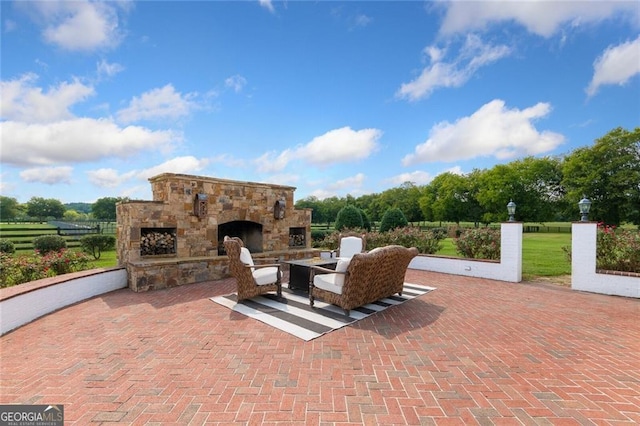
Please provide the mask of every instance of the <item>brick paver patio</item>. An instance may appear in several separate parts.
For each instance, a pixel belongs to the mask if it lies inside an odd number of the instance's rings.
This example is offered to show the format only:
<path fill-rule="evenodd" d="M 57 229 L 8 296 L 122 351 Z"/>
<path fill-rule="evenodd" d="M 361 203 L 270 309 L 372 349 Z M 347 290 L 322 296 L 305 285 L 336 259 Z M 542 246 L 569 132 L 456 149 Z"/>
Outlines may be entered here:
<path fill-rule="evenodd" d="M 307 343 L 212 302 L 208 298 L 233 291 L 233 279 L 145 293 L 120 290 L 69 307 L 38 320 L 0 338 L 1 373 L 0 403 L 64 404 L 67 424 L 340 424 L 481 424 L 567 425 L 640 424 L 640 300 L 576 292 L 552 284 L 510 283 L 409 270 L 406 281 L 437 287 L 437 290 Z"/>

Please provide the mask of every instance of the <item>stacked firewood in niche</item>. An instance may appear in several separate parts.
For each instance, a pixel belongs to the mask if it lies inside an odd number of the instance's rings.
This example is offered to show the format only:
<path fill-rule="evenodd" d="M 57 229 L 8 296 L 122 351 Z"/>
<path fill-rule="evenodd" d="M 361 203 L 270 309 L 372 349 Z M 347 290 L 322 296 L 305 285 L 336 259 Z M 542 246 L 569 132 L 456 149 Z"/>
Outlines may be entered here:
<path fill-rule="evenodd" d="M 303 234 L 290 234 L 289 237 L 289 246 L 292 247 L 304 247 L 305 245 L 305 235 Z"/>
<path fill-rule="evenodd" d="M 175 248 L 176 234 L 173 232 L 164 232 L 152 231 L 141 236 L 140 244 L 141 256 L 150 255 L 175 254 Z"/>

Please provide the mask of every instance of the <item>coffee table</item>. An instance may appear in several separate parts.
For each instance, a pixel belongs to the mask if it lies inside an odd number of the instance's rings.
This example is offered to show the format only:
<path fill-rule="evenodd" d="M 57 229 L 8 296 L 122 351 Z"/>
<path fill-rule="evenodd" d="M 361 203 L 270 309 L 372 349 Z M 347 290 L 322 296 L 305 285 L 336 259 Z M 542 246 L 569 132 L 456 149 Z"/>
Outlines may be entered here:
<path fill-rule="evenodd" d="M 319 266 L 330 269 L 335 269 L 338 259 L 334 258 L 328 258 L 330 259 L 316 257 L 306 259 L 292 260 L 283 262 L 289 265 L 289 289 L 296 290 L 300 290 L 308 292 L 309 288 L 310 275 L 312 266 Z"/>

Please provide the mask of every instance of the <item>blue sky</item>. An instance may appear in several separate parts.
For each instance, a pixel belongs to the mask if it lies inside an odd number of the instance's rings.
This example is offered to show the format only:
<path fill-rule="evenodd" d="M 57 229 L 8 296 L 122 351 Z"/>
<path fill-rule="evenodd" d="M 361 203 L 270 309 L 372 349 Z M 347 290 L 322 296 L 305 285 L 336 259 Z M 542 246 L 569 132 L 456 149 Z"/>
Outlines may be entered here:
<path fill-rule="evenodd" d="M 442 172 L 464 173 L 529 156 L 563 155 L 592 142 L 617 126 L 631 130 L 640 125 L 640 1 L 495 2 L 265 1 L 1 2 L 1 194 L 26 202 L 33 196 L 58 199 L 64 202 L 91 202 L 109 195 L 151 200 L 149 177 L 169 172 L 296 186 L 296 198 L 376 194 L 409 181 L 422 186 Z"/>

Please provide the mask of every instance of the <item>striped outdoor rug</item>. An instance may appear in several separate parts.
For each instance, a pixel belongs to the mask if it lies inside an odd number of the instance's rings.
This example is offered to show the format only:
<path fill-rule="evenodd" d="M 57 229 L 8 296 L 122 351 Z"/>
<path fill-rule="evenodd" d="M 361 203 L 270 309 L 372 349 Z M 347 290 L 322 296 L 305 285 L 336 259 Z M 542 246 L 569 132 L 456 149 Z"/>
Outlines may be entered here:
<path fill-rule="evenodd" d="M 405 283 L 402 296 L 395 295 L 350 311 L 350 315 L 346 316 L 341 308 L 316 299 L 313 309 L 309 305 L 308 295 L 301 293 L 294 293 L 283 285 L 283 299 L 278 299 L 275 293 L 244 300 L 238 303 L 236 294 L 214 297 L 210 299 L 219 304 L 307 341 L 314 339 L 326 333 L 340 328 L 367 317 L 390 306 L 399 304 L 434 290 L 435 288 L 415 284 Z"/>

